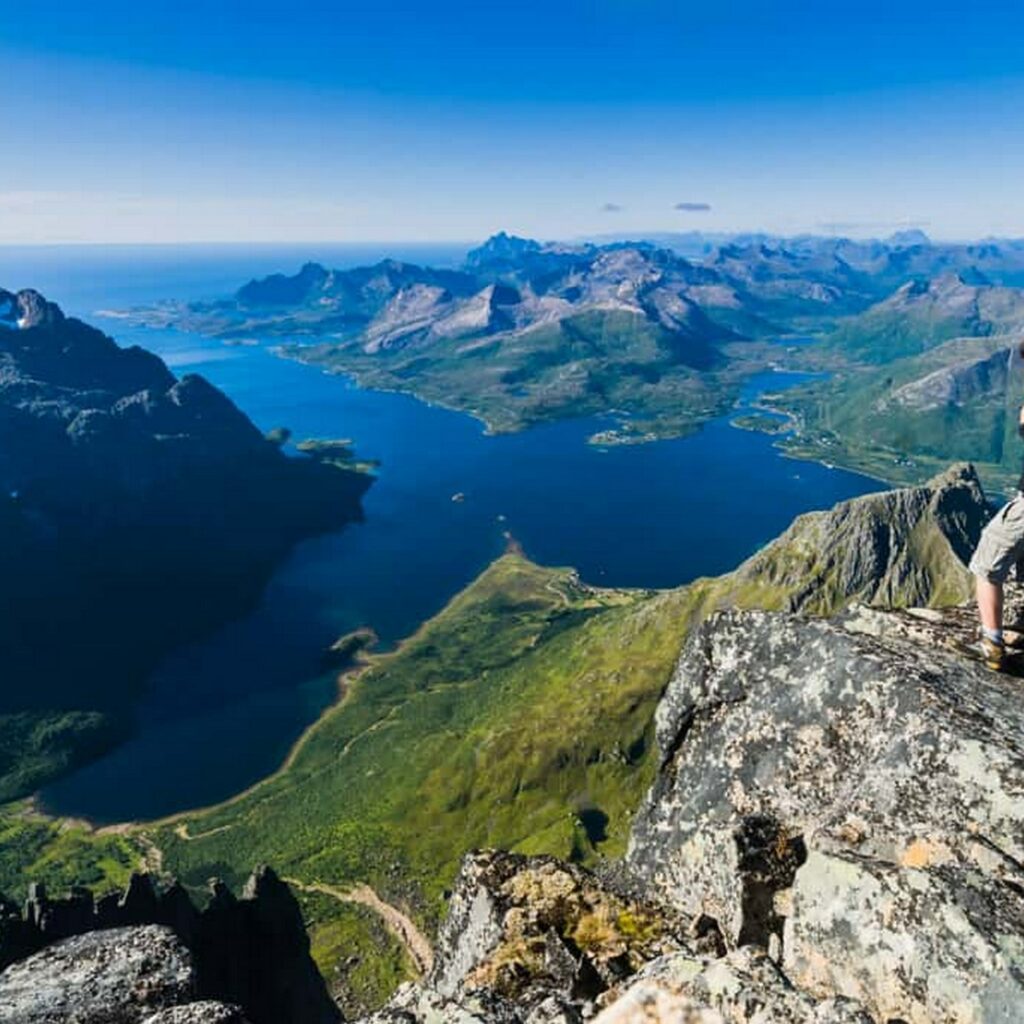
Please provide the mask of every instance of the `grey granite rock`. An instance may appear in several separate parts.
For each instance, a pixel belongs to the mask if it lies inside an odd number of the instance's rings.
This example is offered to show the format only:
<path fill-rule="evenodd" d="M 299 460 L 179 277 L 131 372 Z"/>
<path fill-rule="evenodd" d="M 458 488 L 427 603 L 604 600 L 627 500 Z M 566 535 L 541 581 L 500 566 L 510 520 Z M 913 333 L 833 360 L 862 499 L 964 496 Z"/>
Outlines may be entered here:
<path fill-rule="evenodd" d="M 95 931 L 63 940 L 0 972 L 0 1024 L 137 1024 L 157 1010 L 190 1001 L 195 988 L 190 953 L 168 928 L 154 926 Z"/>
<path fill-rule="evenodd" d="M 704 913 L 717 921 L 728 945 L 758 944 L 777 958 L 790 981 L 810 994 L 856 997 L 883 1019 L 972 1022 L 1018 1019 L 1024 1015 L 1024 801 L 1024 708 L 1016 681 L 993 675 L 940 645 L 941 614 L 931 624 L 933 642 L 921 642 L 929 621 L 861 609 L 842 625 L 763 613 L 724 613 L 708 621 L 690 640 L 657 713 L 657 732 L 662 764 L 656 782 L 635 820 L 628 861 L 658 894 L 688 914 Z"/>
<path fill-rule="evenodd" d="M 32 885 L 23 912 L 9 905 L 0 906 L 0 968 L 14 961 L 13 977 L 21 970 L 24 958 L 43 946 L 48 954 L 58 940 L 81 933 L 88 949 L 88 935 L 124 936 L 129 945 L 136 942 L 134 926 L 164 925 L 189 952 L 195 997 L 243 1006 L 252 1024 L 336 1024 L 341 1018 L 312 959 L 300 908 L 289 888 L 265 865 L 254 870 L 239 899 L 222 882 L 213 882 L 210 903 L 199 912 L 179 883 L 158 892 L 149 875 L 133 875 L 123 894 L 112 893 L 93 903 L 92 896 L 78 890 L 65 897 L 50 897 L 42 885 Z"/>
<path fill-rule="evenodd" d="M 225 1003 L 203 1000 L 162 1010 L 147 1018 L 142 1024 L 250 1024 L 239 1007 Z"/>
<path fill-rule="evenodd" d="M 644 1021 L 692 1021 L 696 1024 L 786 1024 L 799 1021 L 808 1024 L 875 1024 L 873 1019 L 858 1003 L 843 999 L 818 1000 L 794 989 L 781 972 L 762 952 L 747 946 L 720 959 L 700 958 L 679 954 L 658 959 L 649 964 L 613 1003 L 597 1017 L 598 1024 L 631 1024 Z"/>
<path fill-rule="evenodd" d="M 436 1024 L 577 1024 L 594 1013 L 597 997 L 618 985 L 654 957 L 686 947 L 679 933 L 685 927 L 652 904 L 614 891 L 587 871 L 551 857 L 529 857 L 497 851 L 478 851 L 465 857 L 450 903 L 449 913 L 437 941 L 435 967 L 422 986 L 405 986 L 373 1021 Z"/>

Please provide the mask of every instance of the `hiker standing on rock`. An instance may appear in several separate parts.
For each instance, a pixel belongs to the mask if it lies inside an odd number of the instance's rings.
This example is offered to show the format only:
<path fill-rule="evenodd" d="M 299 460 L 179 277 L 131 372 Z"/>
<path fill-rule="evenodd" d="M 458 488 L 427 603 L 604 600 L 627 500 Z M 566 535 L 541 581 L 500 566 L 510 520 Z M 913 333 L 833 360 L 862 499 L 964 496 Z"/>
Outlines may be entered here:
<path fill-rule="evenodd" d="M 1003 629 L 1004 584 L 1015 565 L 1024 559 L 1024 474 L 1022 474 L 1016 493 L 996 514 L 985 527 L 968 568 L 976 577 L 976 593 L 982 633 L 980 645 L 984 662 L 990 668 L 997 671 L 1002 669 L 1006 656 L 1007 642 Z M 1024 365 L 1024 339 L 1010 350 L 1008 377 L 1016 369 Z M 1018 413 L 1018 433 L 1024 439 L 1024 405 Z"/>

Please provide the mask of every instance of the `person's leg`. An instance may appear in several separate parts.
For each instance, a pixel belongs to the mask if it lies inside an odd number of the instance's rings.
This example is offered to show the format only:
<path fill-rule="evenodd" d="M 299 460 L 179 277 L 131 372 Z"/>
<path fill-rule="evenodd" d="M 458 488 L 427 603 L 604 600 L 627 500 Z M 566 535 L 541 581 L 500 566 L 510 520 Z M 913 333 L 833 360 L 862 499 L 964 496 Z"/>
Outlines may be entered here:
<path fill-rule="evenodd" d="M 976 579 L 976 588 L 977 602 L 982 628 L 992 639 L 996 639 L 1002 633 L 1003 617 L 1003 584 L 995 583 L 979 575 Z"/>
<path fill-rule="evenodd" d="M 1002 627 L 1003 607 L 1003 585 L 1011 570 L 1024 552 L 1024 499 L 1017 497 L 1002 507 L 985 527 L 968 569 L 976 576 L 976 596 L 982 634 L 980 645 L 986 663 L 993 669 L 1001 669 L 1004 660 L 1005 646 Z"/>

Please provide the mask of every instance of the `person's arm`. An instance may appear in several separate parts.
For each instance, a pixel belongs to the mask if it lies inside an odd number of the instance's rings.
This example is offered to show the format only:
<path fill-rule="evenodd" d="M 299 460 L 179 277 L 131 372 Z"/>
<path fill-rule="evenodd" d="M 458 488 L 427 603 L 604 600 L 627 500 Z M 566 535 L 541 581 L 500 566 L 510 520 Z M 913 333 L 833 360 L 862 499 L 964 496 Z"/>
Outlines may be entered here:
<path fill-rule="evenodd" d="M 1019 410 L 1018 425 L 1018 431 L 1020 436 L 1024 439 L 1024 405 L 1022 405 Z"/>

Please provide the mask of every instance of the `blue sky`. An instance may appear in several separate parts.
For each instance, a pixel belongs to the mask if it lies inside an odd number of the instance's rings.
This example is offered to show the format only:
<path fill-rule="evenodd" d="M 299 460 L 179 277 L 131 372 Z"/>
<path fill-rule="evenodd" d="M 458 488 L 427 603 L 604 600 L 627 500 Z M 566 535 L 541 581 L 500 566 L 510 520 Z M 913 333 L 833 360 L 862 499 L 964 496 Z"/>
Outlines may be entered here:
<path fill-rule="evenodd" d="M 181 3 L 54 0 L 45 6 L 0 0 L 0 85 L 5 103 L 0 146 L 0 242 L 123 241 L 472 240 L 501 229 L 547 238 L 660 230 L 840 231 L 861 236 L 914 225 L 946 238 L 1024 234 L 1024 57 L 1024 5 L 917 3 L 667 3 L 660 0 L 527 1 L 519 4 L 377 2 Z"/>

